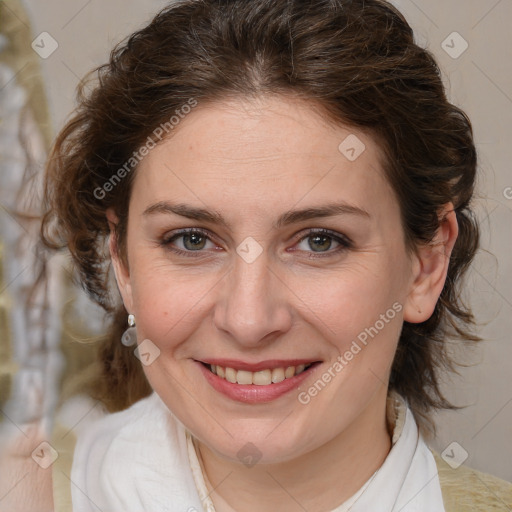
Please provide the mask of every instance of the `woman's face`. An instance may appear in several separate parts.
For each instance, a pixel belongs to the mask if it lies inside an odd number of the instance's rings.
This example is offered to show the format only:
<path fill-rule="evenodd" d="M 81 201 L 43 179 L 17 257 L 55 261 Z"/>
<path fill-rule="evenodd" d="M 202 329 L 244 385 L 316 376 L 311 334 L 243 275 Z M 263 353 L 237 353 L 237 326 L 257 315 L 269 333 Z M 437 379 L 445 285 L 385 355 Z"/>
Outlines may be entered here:
<path fill-rule="evenodd" d="M 200 440 L 219 455 L 243 462 L 247 457 L 270 463 L 293 459 L 333 442 L 340 436 L 362 432 L 383 424 L 387 383 L 403 320 L 414 309 L 412 294 L 417 276 L 415 260 L 406 251 L 397 198 L 384 177 L 377 143 L 359 130 L 330 125 L 304 102 L 287 98 L 267 98 L 251 101 L 234 100 L 195 107 L 175 128 L 173 136 L 150 151 L 137 169 L 130 205 L 127 238 L 128 270 L 116 263 L 118 282 L 128 311 L 136 316 L 139 344 L 144 340 L 144 370 L 151 385 L 181 422 Z"/>

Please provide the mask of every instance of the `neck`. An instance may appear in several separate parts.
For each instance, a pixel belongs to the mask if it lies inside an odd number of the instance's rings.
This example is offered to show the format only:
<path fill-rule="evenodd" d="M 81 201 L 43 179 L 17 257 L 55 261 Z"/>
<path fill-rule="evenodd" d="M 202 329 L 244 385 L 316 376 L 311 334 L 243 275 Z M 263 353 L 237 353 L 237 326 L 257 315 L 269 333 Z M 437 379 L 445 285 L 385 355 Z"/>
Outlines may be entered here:
<path fill-rule="evenodd" d="M 283 512 L 293 512 L 305 510 L 312 512 L 324 512 L 334 509 L 355 494 L 383 463 L 391 448 L 391 442 L 386 423 L 386 396 L 378 393 L 363 412 L 349 427 L 325 444 L 292 460 L 276 464 L 258 464 L 249 468 L 237 462 L 221 457 L 196 440 L 208 490 L 217 512 L 254 512 L 269 509 L 276 509 Z"/>

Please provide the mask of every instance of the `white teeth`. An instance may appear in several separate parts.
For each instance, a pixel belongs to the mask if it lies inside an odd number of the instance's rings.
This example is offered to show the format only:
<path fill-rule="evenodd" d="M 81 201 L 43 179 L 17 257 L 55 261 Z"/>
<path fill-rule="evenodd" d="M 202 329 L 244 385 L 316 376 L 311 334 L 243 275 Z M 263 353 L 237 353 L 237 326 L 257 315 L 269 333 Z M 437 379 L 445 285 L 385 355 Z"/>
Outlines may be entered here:
<path fill-rule="evenodd" d="M 238 384 L 252 384 L 252 372 L 240 370 L 237 373 L 237 375 L 236 380 Z"/>
<path fill-rule="evenodd" d="M 260 371 L 252 373 L 252 383 L 256 385 L 268 385 L 272 383 L 272 382 L 271 378 L 272 374 L 271 370 L 262 370 L 264 371 Z"/>
<path fill-rule="evenodd" d="M 237 370 L 227 367 L 226 368 L 216 365 L 209 365 L 211 371 L 219 377 L 224 379 L 231 383 L 235 383 L 245 385 L 269 385 L 273 383 L 278 383 L 298 375 L 311 366 L 310 364 L 306 365 L 302 364 L 301 365 L 269 369 L 253 372 L 242 370 Z"/>
<path fill-rule="evenodd" d="M 235 383 L 237 382 L 237 372 L 233 369 L 228 367 L 225 371 L 225 378 L 228 382 Z"/>
<path fill-rule="evenodd" d="M 271 377 L 272 383 L 277 383 L 281 382 L 286 379 L 285 378 L 285 370 L 282 368 L 276 368 L 272 370 L 272 375 Z"/>
<path fill-rule="evenodd" d="M 294 376 L 295 374 L 295 367 L 293 366 L 289 366 L 291 367 L 287 367 L 285 371 L 285 378 L 290 378 Z"/>

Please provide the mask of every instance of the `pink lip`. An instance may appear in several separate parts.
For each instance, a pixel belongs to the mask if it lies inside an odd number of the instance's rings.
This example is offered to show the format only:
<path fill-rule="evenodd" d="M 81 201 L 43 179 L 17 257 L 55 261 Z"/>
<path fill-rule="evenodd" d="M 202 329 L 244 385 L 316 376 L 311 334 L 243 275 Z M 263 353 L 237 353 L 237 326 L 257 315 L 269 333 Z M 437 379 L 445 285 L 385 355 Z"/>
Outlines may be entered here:
<path fill-rule="evenodd" d="M 236 401 L 252 404 L 270 402 L 297 388 L 311 373 L 318 365 L 314 364 L 308 369 L 298 375 L 278 383 L 260 386 L 258 385 L 243 385 L 231 383 L 224 379 L 219 377 L 213 373 L 200 362 L 195 361 L 207 381 L 215 390 Z M 250 368 L 261 367 L 255 370 L 247 370 L 250 371 L 257 371 L 260 369 L 267 369 L 280 366 L 270 365 L 268 361 L 263 364 L 251 365 Z M 246 369 L 238 362 L 232 366 L 227 365 L 224 367 L 235 367 L 238 369 Z M 297 366 L 289 361 L 288 361 L 281 366 Z M 227 361 L 223 360 L 221 364 L 216 362 L 211 364 L 217 364 L 222 367 Z M 310 362 L 298 362 L 297 364 L 306 364 Z M 246 368 L 250 365 L 245 365 Z"/>

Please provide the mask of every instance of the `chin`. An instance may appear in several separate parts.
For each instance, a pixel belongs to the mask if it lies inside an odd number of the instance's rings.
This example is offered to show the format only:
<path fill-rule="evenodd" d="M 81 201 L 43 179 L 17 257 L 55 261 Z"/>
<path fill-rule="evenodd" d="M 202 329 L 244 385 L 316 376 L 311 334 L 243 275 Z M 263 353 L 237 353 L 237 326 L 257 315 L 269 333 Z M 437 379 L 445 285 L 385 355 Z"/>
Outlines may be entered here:
<path fill-rule="evenodd" d="M 221 427 L 205 430 L 203 424 L 196 430 L 189 429 L 195 437 L 221 458 L 238 463 L 241 463 L 249 467 L 255 464 L 276 464 L 292 460 L 314 449 L 319 442 L 318 436 L 307 435 L 308 428 L 301 429 L 297 424 L 291 432 L 289 423 L 284 427 L 283 417 L 273 419 L 271 427 L 268 420 L 264 422 L 255 419 L 242 421 L 230 422 L 229 433 L 224 431 Z"/>

